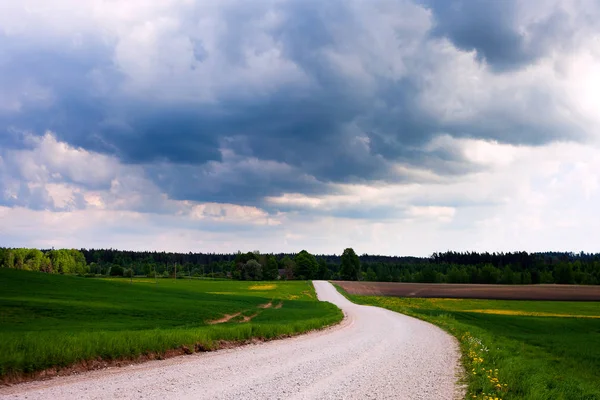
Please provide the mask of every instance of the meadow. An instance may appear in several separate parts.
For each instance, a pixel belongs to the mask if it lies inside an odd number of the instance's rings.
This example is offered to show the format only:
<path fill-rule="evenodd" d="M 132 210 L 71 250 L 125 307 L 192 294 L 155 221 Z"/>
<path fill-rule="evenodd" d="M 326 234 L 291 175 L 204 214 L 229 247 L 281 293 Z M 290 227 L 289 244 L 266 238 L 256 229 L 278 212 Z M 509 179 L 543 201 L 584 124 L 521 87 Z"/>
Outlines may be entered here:
<path fill-rule="evenodd" d="M 134 360 L 141 357 L 162 358 L 170 351 L 189 352 L 210 350 L 253 339 L 266 340 L 300 333 L 337 323 L 343 318 L 341 311 L 331 304 L 317 301 L 312 283 L 305 281 L 249 282 L 224 280 L 151 279 L 145 278 L 124 279 L 120 278 L 101 279 L 48 274 L 0 268 L 0 377 L 5 381 L 43 370 L 80 365 L 93 365 L 92 361 L 121 360 Z"/>
<path fill-rule="evenodd" d="M 474 399 L 585 400 L 600 399 L 600 302 L 527 301 L 507 300 L 443 299 L 406 298 L 350 295 L 344 292 L 347 297 L 358 304 L 379 306 L 425 320 L 439 326 L 454 335 L 459 341 L 463 355 L 462 362 L 465 369 L 465 383 L 468 387 L 466 399 Z"/>

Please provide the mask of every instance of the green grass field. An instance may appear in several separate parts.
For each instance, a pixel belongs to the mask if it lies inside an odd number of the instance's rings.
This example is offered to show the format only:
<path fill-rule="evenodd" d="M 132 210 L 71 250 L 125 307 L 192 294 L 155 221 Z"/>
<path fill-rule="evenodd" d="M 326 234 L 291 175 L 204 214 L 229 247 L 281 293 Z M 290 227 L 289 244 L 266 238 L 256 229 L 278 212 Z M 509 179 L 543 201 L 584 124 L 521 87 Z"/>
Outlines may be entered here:
<path fill-rule="evenodd" d="M 353 302 L 387 308 L 431 322 L 443 328 L 458 338 L 462 349 L 468 387 L 467 399 L 505 399 L 552 400 L 569 399 L 585 400 L 600 399 L 600 302 L 503 301 L 495 300 L 395 298 L 390 297 L 356 296 L 346 294 Z"/>
<path fill-rule="evenodd" d="M 254 338 L 268 339 L 307 331 L 339 322 L 343 316 L 340 310 L 331 304 L 317 301 L 312 283 L 303 281 L 281 282 L 256 282 L 159 279 L 157 284 L 153 279 L 133 279 L 132 285 L 128 279 L 98 279 L 56 275 L 0 268 L 0 377 L 37 371 L 56 366 L 63 367 L 83 361 L 101 358 L 105 360 L 130 359 L 149 353 L 159 354 L 184 346 L 191 348 L 214 349 L 222 341 L 242 341 Z M 227 322 L 213 323 L 227 315 L 236 315 Z"/>

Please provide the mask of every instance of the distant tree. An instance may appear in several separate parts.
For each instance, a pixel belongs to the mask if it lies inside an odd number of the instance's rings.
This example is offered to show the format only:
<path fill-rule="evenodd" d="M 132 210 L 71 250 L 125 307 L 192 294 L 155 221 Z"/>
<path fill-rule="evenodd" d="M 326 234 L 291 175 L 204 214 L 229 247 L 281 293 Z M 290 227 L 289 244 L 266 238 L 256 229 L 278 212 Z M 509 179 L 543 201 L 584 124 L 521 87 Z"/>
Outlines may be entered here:
<path fill-rule="evenodd" d="M 2 249 L 2 253 L 0 253 L 0 266 L 4 267 L 5 268 L 15 268 L 15 257 L 13 249 Z"/>
<path fill-rule="evenodd" d="M 514 278 L 514 274 L 512 270 L 509 266 L 506 266 L 502 272 L 501 278 L 500 279 L 500 283 L 505 284 L 513 284 Z"/>
<path fill-rule="evenodd" d="M 278 263 L 276 257 L 272 255 L 268 255 L 266 258 L 266 263 L 263 268 L 263 279 L 268 280 L 274 280 L 278 278 L 279 271 L 278 270 Z"/>
<path fill-rule="evenodd" d="M 540 274 L 540 283 L 547 284 L 555 283 L 554 282 L 554 278 L 552 272 L 548 271 L 542 271 Z"/>
<path fill-rule="evenodd" d="M 365 279 L 367 281 L 377 281 L 377 275 L 375 271 L 370 267 L 366 270 Z"/>
<path fill-rule="evenodd" d="M 39 271 L 46 266 L 49 261 L 46 256 L 43 252 L 37 249 L 18 249 L 22 255 L 18 257 L 23 259 L 23 263 L 22 268 L 26 270 L 35 271 Z"/>
<path fill-rule="evenodd" d="M 452 268 L 448 271 L 447 278 L 447 282 L 450 283 L 468 283 L 469 281 L 469 277 L 467 273 L 463 268 L 459 268 L 456 266 L 452 266 Z"/>
<path fill-rule="evenodd" d="M 357 280 L 359 276 L 360 268 L 360 260 L 352 248 L 346 248 L 343 253 L 341 257 L 340 278 L 343 280 Z"/>
<path fill-rule="evenodd" d="M 67 273 L 67 274 L 71 273 L 75 268 L 75 260 L 69 255 L 68 250 L 60 249 L 62 250 L 52 250 L 47 253 L 51 261 L 54 271 L 62 274 Z"/>
<path fill-rule="evenodd" d="M 316 278 L 319 266 L 314 256 L 305 250 L 300 251 L 294 259 L 296 266 L 295 275 L 300 279 L 311 279 Z"/>
<path fill-rule="evenodd" d="M 254 280 L 255 271 L 256 267 L 254 264 L 247 265 L 250 260 L 254 261 L 261 266 L 260 270 L 260 274 L 262 278 L 262 266 L 259 261 L 259 254 L 255 252 L 249 252 L 245 253 L 237 252 L 234 263 L 235 266 L 231 276 L 235 279 L 248 280 Z"/>
<path fill-rule="evenodd" d="M 306 278 L 329 279 L 352 279 L 374 279 L 369 269 L 375 272 L 377 281 L 473 283 L 507 283 L 520 284 L 555 283 L 600 284 L 600 254 L 557 252 L 534 253 L 530 254 L 525 252 L 505 253 L 448 252 L 436 253 L 427 258 L 372 255 L 364 254 L 358 258 L 358 267 L 348 263 L 348 256 L 325 255 L 318 257 L 316 273 L 310 254 L 303 252 L 298 257 L 298 264 L 291 258 L 297 255 L 278 255 L 275 263 L 271 256 L 257 252 L 222 254 L 147 252 L 124 251 L 112 249 L 61 249 L 44 250 L 21 248 L 0 248 L 0 268 L 11 268 L 52 273 L 81 274 L 91 270 L 95 274 L 108 275 L 113 267 L 113 275 L 119 267 L 131 269 L 135 275 L 148 275 L 155 271 L 156 275 L 174 277 L 176 268 L 178 277 L 192 275 L 222 277 L 241 279 L 244 271 L 244 279 L 257 279 L 258 271 L 262 271 L 262 279 L 278 278 L 278 270 L 284 269 L 286 279 L 292 279 L 301 275 Z M 261 268 L 252 263 L 246 264 L 251 260 L 257 261 Z"/>
<path fill-rule="evenodd" d="M 323 280 L 327 280 L 331 278 L 331 272 L 328 268 L 326 258 L 322 257 L 318 259 L 318 266 L 317 279 Z"/>
<path fill-rule="evenodd" d="M 251 259 L 242 265 L 241 276 L 243 280 L 263 280 L 263 270 L 261 265 L 256 259 Z"/>
<path fill-rule="evenodd" d="M 525 271 L 521 273 L 521 283 L 524 284 L 531 284 L 532 282 L 532 277 L 530 272 L 529 271 Z"/>
<path fill-rule="evenodd" d="M 72 269 L 71 273 L 76 273 L 81 274 L 89 272 L 89 269 L 87 265 L 86 260 L 84 256 L 80 251 L 75 249 L 65 250 L 72 259 Z"/>
<path fill-rule="evenodd" d="M 296 268 L 295 262 L 287 256 L 285 256 L 281 261 L 281 265 L 283 266 L 285 279 L 287 280 L 291 280 L 295 278 L 294 272 Z"/>
<path fill-rule="evenodd" d="M 15 249 L 13 249 L 12 252 L 14 256 L 14 268 L 17 269 L 24 269 L 25 267 L 25 258 L 27 254 L 27 249 L 19 248 Z"/>
<path fill-rule="evenodd" d="M 259 254 L 255 252 L 250 252 L 244 253 L 238 252 L 236 255 L 235 259 L 235 263 L 238 264 L 243 264 L 249 261 L 250 260 L 254 260 L 259 261 Z"/>
<path fill-rule="evenodd" d="M 110 268 L 110 276 L 123 276 L 125 271 L 123 267 L 116 265 L 115 265 Z"/>
<path fill-rule="evenodd" d="M 560 262 L 555 266 L 553 275 L 555 283 L 562 284 L 570 284 L 574 283 L 574 275 L 572 265 L 566 262 Z"/>
<path fill-rule="evenodd" d="M 376 274 L 376 280 L 378 281 L 389 282 L 394 280 L 394 275 L 391 270 L 390 266 L 382 264 L 379 264 L 376 268 L 375 272 Z M 392 269 L 397 270 L 397 267 Z M 395 274 L 398 276 L 398 273 Z M 364 265 L 363 268 L 364 270 Z"/>
<path fill-rule="evenodd" d="M 439 279 L 437 271 L 430 266 L 428 266 L 422 270 L 420 274 L 422 276 L 418 279 L 419 281 L 420 282 L 431 283 L 435 283 L 439 282 Z"/>
<path fill-rule="evenodd" d="M 500 277 L 500 271 L 492 265 L 490 264 L 486 264 L 482 269 L 480 274 L 481 278 L 481 283 L 490 284 L 497 284 Z"/>

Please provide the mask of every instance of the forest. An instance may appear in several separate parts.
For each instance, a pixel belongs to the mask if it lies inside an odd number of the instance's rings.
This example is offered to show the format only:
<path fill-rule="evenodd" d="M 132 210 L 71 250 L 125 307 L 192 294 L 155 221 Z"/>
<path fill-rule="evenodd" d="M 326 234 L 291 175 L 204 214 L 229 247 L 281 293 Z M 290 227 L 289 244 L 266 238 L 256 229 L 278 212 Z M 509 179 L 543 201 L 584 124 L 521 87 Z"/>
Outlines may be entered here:
<path fill-rule="evenodd" d="M 265 254 L 258 251 L 232 254 L 129 251 L 110 249 L 53 249 L 45 250 L 21 248 L 0 248 L 0 267 L 64 274 L 76 274 L 88 276 L 139 276 L 173 278 L 215 278 L 245 280 L 306 279 L 331 279 L 432 283 L 522 284 L 535 284 L 544 283 L 600 285 L 600 253 L 542 252 L 536 253 L 518 252 L 499 253 L 455 252 L 433 253 L 430 257 L 408 257 L 356 254 L 352 248 L 345 249 L 341 255 L 314 255 L 304 250 L 293 254 Z"/>

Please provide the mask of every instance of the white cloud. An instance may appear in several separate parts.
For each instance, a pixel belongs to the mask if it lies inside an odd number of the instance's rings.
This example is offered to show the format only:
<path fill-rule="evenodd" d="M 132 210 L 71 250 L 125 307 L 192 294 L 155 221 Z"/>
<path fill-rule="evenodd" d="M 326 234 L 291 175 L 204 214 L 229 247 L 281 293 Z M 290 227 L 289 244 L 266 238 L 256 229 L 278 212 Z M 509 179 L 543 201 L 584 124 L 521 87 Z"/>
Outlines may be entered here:
<path fill-rule="evenodd" d="M 33 148 L 26 150 L 17 150 L 11 153 L 20 170 L 21 177 L 29 181 L 68 180 L 78 184 L 94 186 L 103 186 L 108 184 L 117 173 L 118 163 L 114 158 L 71 146 L 66 143 L 58 141 L 51 132 L 47 132 L 43 137 L 27 136 L 27 142 Z"/>
<path fill-rule="evenodd" d="M 26 0 L 3 4 L 0 20 L 0 32 L 35 48 L 57 48 L 68 55 L 94 47 L 103 46 L 111 52 L 113 65 L 108 67 L 108 71 L 117 70 L 126 77 L 120 89 L 134 97 L 164 101 L 180 101 L 211 102 L 219 100 L 221 95 L 233 92 L 248 97 L 265 94 L 282 85 L 306 84 L 308 80 L 302 70 L 284 56 L 277 38 L 268 33 L 285 22 L 269 1 L 254 2 L 250 5 L 240 1 L 209 1 L 165 0 L 149 2 L 138 0 L 124 2 L 93 0 L 89 1 L 63 0 L 48 2 L 44 0 Z M 18 110 L 20 106 L 19 97 L 0 98 L 0 109 Z M 95 68 L 91 81 L 100 85 L 96 89 L 101 90 L 103 71 Z M 228 14 L 237 15 L 237 18 L 225 19 Z"/>
<path fill-rule="evenodd" d="M 442 206 L 410 206 L 407 211 L 408 215 L 415 218 L 430 218 L 444 222 L 450 222 L 453 218 L 455 214 L 456 209 L 452 207 Z"/>
<path fill-rule="evenodd" d="M 510 165 L 518 155 L 528 151 L 528 148 L 512 145 L 499 143 L 495 140 L 490 140 L 455 138 L 449 135 L 441 135 L 436 137 L 423 148 L 429 152 L 441 150 L 458 155 L 469 163 L 478 165 L 483 167 L 488 166 L 495 166 L 497 167 Z"/>
<path fill-rule="evenodd" d="M 190 209 L 189 214 L 191 218 L 199 220 L 209 219 L 214 221 L 218 221 L 238 223 L 251 223 L 259 225 L 278 225 L 282 223 L 277 216 L 271 216 L 265 211 L 256 207 L 219 203 L 204 203 L 200 204 L 190 205 Z"/>
<path fill-rule="evenodd" d="M 445 138 L 446 143 L 487 168 L 467 175 L 438 182 L 384 185 L 335 185 L 335 194 L 316 196 L 290 193 L 266 199 L 273 205 L 293 209 L 332 212 L 346 209 L 346 215 L 359 214 L 365 210 L 381 208 L 386 211 L 382 215 L 374 211 L 361 220 L 355 220 L 355 224 L 362 227 L 361 232 L 394 232 L 402 237 L 402 243 L 409 243 L 413 254 L 427 254 L 437 250 L 454 249 L 471 250 L 517 250 L 541 251 L 548 249 L 595 251 L 596 246 L 589 232 L 600 230 L 600 219 L 596 208 L 600 201 L 600 149 L 576 143 L 557 143 L 541 147 L 503 145 L 492 141 L 487 142 Z M 359 246 L 370 252 L 377 251 L 382 245 L 367 235 Z M 337 227 L 342 236 L 348 220 L 329 217 L 332 225 Z M 323 230 L 323 221 L 311 219 L 311 224 L 318 226 L 315 230 Z M 389 250 L 398 255 L 400 250 Z"/>
<path fill-rule="evenodd" d="M 600 74 L 597 73 L 600 68 L 600 33 L 592 36 L 587 40 L 585 45 L 573 54 L 560 60 L 556 60 L 556 64 L 560 62 L 560 82 L 565 89 L 570 107 L 571 108 L 563 111 L 566 113 L 573 112 L 575 116 L 581 118 L 580 124 L 586 126 L 589 133 L 590 139 L 600 142 Z"/>
<path fill-rule="evenodd" d="M 148 213 L 177 215 L 197 220 L 205 220 L 230 224 L 244 224 L 275 225 L 280 224 L 279 216 L 270 214 L 256 207 L 217 203 L 202 203 L 191 201 L 171 199 L 147 178 L 140 166 L 123 165 L 114 157 L 76 148 L 58 140 L 50 131 L 42 137 L 26 136 L 26 142 L 32 147 L 26 150 L 7 150 L 0 158 L 0 184 L 4 185 L 3 198 L 10 204 L 52 210 L 59 212 L 72 211 L 88 211 L 94 214 L 99 212 L 130 213 L 134 215 Z M 251 160 L 246 166 L 253 165 Z M 28 189 L 24 192 L 23 185 Z"/>
<path fill-rule="evenodd" d="M 1 227 L 0 236 L 8 245 L 52 246 L 99 246 L 138 249 L 217 251 L 253 250 L 272 251 L 297 251 L 303 248 L 316 253 L 341 252 L 345 247 L 352 246 L 360 253 L 408 254 L 423 255 L 448 249 L 459 250 L 500 251 L 516 250 L 541 251 L 549 249 L 576 251 L 597 251 L 595 236 L 590 234 L 600 229 L 597 206 L 600 202 L 600 161 L 597 148 L 571 143 L 559 143 L 541 147 L 515 147 L 510 163 L 491 163 L 488 169 L 460 178 L 437 183 L 384 185 L 336 185 L 334 194 L 319 196 L 288 194 L 270 199 L 271 204 L 292 208 L 285 213 L 273 216 L 255 207 L 226 204 L 196 204 L 188 202 L 173 202 L 180 211 L 161 215 L 128 210 L 88 208 L 69 212 L 35 211 L 17 207 L 0 207 Z M 384 214 L 359 219 L 334 215 L 345 207 L 348 211 L 379 208 L 385 210 Z M 464 153 L 483 146 L 458 139 L 455 145 Z M 488 142 L 483 148 L 498 146 L 500 152 L 506 145 Z M 394 218 L 394 209 L 403 211 Z"/>
<path fill-rule="evenodd" d="M 318 162 L 309 151 L 296 166 L 274 154 L 258 157 L 259 149 L 249 147 L 237 152 L 225 144 L 229 140 L 244 142 L 244 126 L 221 137 L 221 159 L 200 165 L 178 165 L 171 162 L 131 165 L 116 158 L 61 142 L 51 131 L 42 136 L 28 135 L 23 149 L 0 149 L 0 200 L 12 207 L 0 207 L 0 236 L 15 245 L 50 246 L 94 246 L 216 251 L 258 248 L 269 251 L 294 251 L 304 248 L 320 253 L 355 245 L 358 251 L 421 255 L 445 248 L 491 250 L 597 249 L 592 233 L 600 228 L 596 204 L 600 204 L 600 35 L 581 17 L 593 2 L 552 1 L 540 3 L 520 2 L 515 23 L 527 37 L 532 37 L 536 22 L 560 6 L 573 23 L 582 25 L 569 41 L 523 68 L 498 73 L 481 61 L 473 51 L 461 51 L 448 40 L 430 36 L 434 22 L 430 11 L 409 1 L 351 1 L 346 4 L 352 23 L 331 18 L 323 43 L 305 45 L 310 50 L 298 55 L 281 30 L 299 18 L 277 1 L 130 1 L 25 0 L 5 3 L 0 18 L 0 32 L 24 48 L 49 50 L 81 61 L 93 93 L 161 104 L 171 102 L 199 105 L 230 99 L 244 103 L 278 92 L 298 97 L 337 85 L 328 101 L 333 107 L 347 95 L 357 100 L 344 105 L 353 111 L 341 116 L 334 150 L 357 162 L 367 159 L 390 167 L 389 176 L 351 180 L 331 178 L 325 192 L 317 192 L 322 184 L 309 172 Z M 14 82 L 1 82 L 0 107 L 1 114 L 18 114 L 31 105 L 43 110 L 61 95 L 34 77 L 18 75 Z M 372 118 L 390 143 L 425 157 L 448 156 L 434 168 L 425 159 L 393 154 L 385 160 L 367 131 Z M 401 125 L 407 105 L 423 111 L 435 125 L 449 127 L 430 140 Z M 260 194 L 275 185 L 285 193 L 237 201 L 244 189 Z M 206 197 L 227 197 L 227 203 L 190 201 L 199 191 Z M 405 81 L 414 93 L 411 104 L 401 103 Z M 322 32 L 303 32 L 300 46 Z M 127 124 L 111 113 L 103 124 Z M 0 66 L 11 60 L 9 52 L 0 55 Z M 102 62 L 94 64 L 95 52 L 102 52 Z"/>
<path fill-rule="evenodd" d="M 276 225 L 258 229 L 267 229 L 267 235 L 257 234 L 255 230 L 238 228 L 235 237 L 231 236 L 231 231 L 222 225 L 233 221 L 215 221 L 207 218 L 201 224 L 190 222 L 190 215 L 161 215 L 131 211 L 87 209 L 68 211 L 33 210 L 21 207 L 8 207 L 0 206 L 0 240 L 4 246 L 31 246 L 40 248 L 61 247 L 71 248 L 94 247 L 160 251 L 180 251 L 229 252 L 241 249 L 248 251 L 254 250 L 253 246 L 265 247 L 267 239 L 279 244 Z"/>

